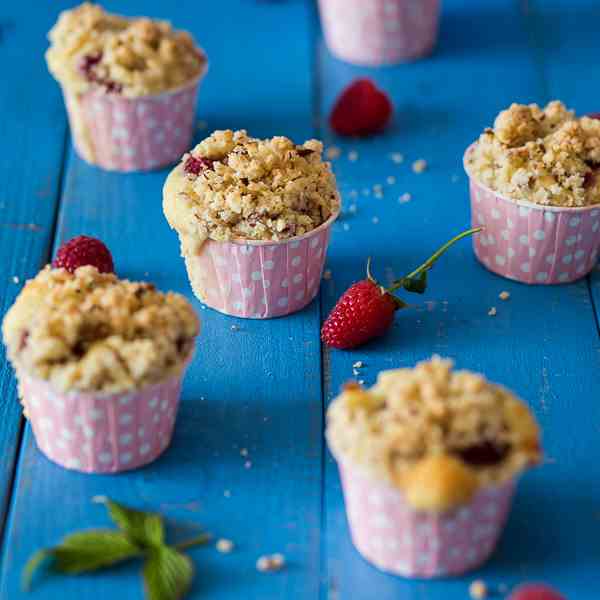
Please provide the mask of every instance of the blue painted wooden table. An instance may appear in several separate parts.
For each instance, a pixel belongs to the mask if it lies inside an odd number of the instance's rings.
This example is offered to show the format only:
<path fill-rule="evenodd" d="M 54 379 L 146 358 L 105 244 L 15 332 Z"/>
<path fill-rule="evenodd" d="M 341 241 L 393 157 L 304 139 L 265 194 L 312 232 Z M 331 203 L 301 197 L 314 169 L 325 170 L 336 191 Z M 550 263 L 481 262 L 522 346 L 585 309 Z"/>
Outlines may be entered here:
<path fill-rule="evenodd" d="M 119 274 L 183 293 L 193 301 L 204 323 L 199 349 L 186 381 L 173 444 L 163 458 L 144 470 L 116 476 L 89 476 L 62 470 L 41 456 L 20 410 L 11 369 L 0 355 L 0 597 L 12 600 L 26 596 L 19 588 L 19 574 L 29 554 L 75 529 L 107 525 L 106 513 L 90 499 L 100 493 L 142 508 L 159 509 L 181 527 L 199 527 L 235 541 L 236 552 L 224 556 L 207 547 L 191 551 L 198 569 L 191 597 L 216 599 L 338 599 L 451 600 L 468 598 L 467 586 L 474 577 L 509 586 L 524 580 L 542 580 L 555 585 L 571 600 L 596 600 L 600 595 L 600 371 L 597 304 L 600 299 L 600 272 L 568 286 L 529 287 L 500 279 L 478 266 L 466 241 L 449 253 L 432 273 L 430 290 L 419 305 L 398 315 L 392 335 L 353 353 L 328 351 L 319 342 L 319 325 L 341 292 L 362 274 L 369 253 L 382 280 L 403 274 L 469 221 L 467 182 L 460 165 L 463 151 L 500 109 L 514 101 L 543 103 L 557 97 L 581 113 L 600 109 L 599 40 L 600 5 L 594 0 L 446 0 L 444 4 L 439 46 L 428 60 L 381 70 L 355 68 L 333 59 L 323 44 L 315 8 L 309 0 L 200 2 L 106 1 L 109 10 L 167 18 L 192 31 L 210 56 L 211 68 L 200 95 L 198 114 L 208 128 L 247 128 L 254 136 L 287 135 L 298 141 L 317 136 L 343 149 L 334 165 L 346 209 L 335 229 L 328 264 L 332 278 L 323 282 L 320 298 L 298 315 L 266 322 L 236 320 L 205 309 L 192 297 L 176 241 L 161 212 L 161 186 L 167 171 L 129 175 L 107 173 L 84 164 L 73 152 L 60 93 L 44 64 L 45 34 L 67 2 L 26 1 L 0 5 L 0 310 L 3 315 L 26 279 L 36 274 L 61 241 L 81 233 L 102 237 L 112 250 Z M 362 560 L 350 543 L 336 467 L 323 442 L 324 409 L 360 359 L 365 383 L 371 385 L 380 369 L 410 365 L 434 353 L 442 354 L 513 388 L 529 403 L 544 429 L 545 464 L 523 479 L 505 535 L 491 561 L 478 572 L 463 578 L 434 582 L 413 582 L 381 574 Z M 342 141 L 333 136 L 326 119 L 335 96 L 352 78 L 371 76 L 392 95 L 397 111 L 393 124 L 382 136 L 362 141 Z M 44 579 L 30 595 L 40 599 L 143 598 L 138 569 L 125 567 L 110 575 Z M 255 570 L 258 555 L 282 551 L 290 563 L 283 573 L 268 575 Z M 428 172 L 416 176 L 409 166 L 418 157 L 428 160 Z M 403 165 L 389 159 L 395 151 L 406 156 Z M 384 187 L 382 199 L 371 193 L 377 183 Z M 498 293 L 510 291 L 510 302 L 500 303 Z M 491 306 L 498 306 L 495 319 L 486 315 Z"/>

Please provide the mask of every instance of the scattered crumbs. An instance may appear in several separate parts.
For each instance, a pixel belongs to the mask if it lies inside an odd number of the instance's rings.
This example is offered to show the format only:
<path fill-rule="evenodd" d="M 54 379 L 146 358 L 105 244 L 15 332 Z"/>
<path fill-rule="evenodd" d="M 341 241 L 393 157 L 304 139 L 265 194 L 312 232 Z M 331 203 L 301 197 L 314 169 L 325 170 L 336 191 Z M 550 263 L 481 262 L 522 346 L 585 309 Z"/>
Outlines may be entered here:
<path fill-rule="evenodd" d="M 358 361 L 353 364 L 353 368 L 359 369 L 363 367 L 364 365 L 365 364 L 361 361 Z"/>
<path fill-rule="evenodd" d="M 357 205 L 355 204 L 351 204 L 348 209 L 349 212 L 353 214 L 355 214 L 357 211 Z"/>
<path fill-rule="evenodd" d="M 340 157 L 341 153 L 341 151 L 339 147 L 333 145 L 326 149 L 326 158 L 330 160 L 334 160 Z"/>
<path fill-rule="evenodd" d="M 354 368 L 353 369 L 353 374 L 356 378 L 359 374 L 360 376 L 360 371 L 358 369 Z"/>
<path fill-rule="evenodd" d="M 412 169 L 415 173 L 419 174 L 424 172 L 427 168 L 427 162 L 423 159 L 419 159 L 415 161 L 414 161 L 412 165 Z"/>
<path fill-rule="evenodd" d="M 376 216 L 375 215 L 372 219 L 372 223 L 374 224 L 378 224 L 379 222 L 379 218 Z"/>
<path fill-rule="evenodd" d="M 247 469 L 250 469 L 252 466 L 252 462 L 249 460 L 244 463 L 244 467 Z"/>
<path fill-rule="evenodd" d="M 238 326 L 234 324 L 235 325 L 231 325 L 231 330 L 233 331 L 237 331 L 239 330 L 239 326 Z"/>
<path fill-rule="evenodd" d="M 510 297 L 510 293 L 507 291 L 503 291 L 499 294 L 499 298 L 504 301 L 508 300 Z"/>
<path fill-rule="evenodd" d="M 322 276 L 324 280 L 331 280 L 332 276 L 332 272 L 330 269 L 326 269 L 323 273 L 323 276 Z"/>
<path fill-rule="evenodd" d="M 453 183 L 457 183 L 459 180 L 459 176 L 457 174 L 453 174 L 451 177 L 451 182 Z"/>
<path fill-rule="evenodd" d="M 226 554 L 231 553 L 234 548 L 234 544 L 231 540 L 222 538 L 216 541 L 216 548 L 218 552 Z"/>
<path fill-rule="evenodd" d="M 386 182 L 390 185 L 392 185 L 396 183 L 396 177 L 395 177 L 391 175 L 386 178 Z"/>
<path fill-rule="evenodd" d="M 349 192 L 349 196 L 352 198 L 357 198 L 358 196 L 358 191 L 354 189 Z"/>
<path fill-rule="evenodd" d="M 411 194 L 406 192 L 399 197 L 399 201 L 401 204 L 406 203 L 410 201 L 412 197 Z"/>
<path fill-rule="evenodd" d="M 203 120 L 198 120 L 200 121 L 197 121 L 196 127 L 198 131 L 202 131 L 206 129 L 208 127 L 208 123 L 207 122 Z"/>
<path fill-rule="evenodd" d="M 375 193 L 384 191 L 383 190 L 383 186 L 380 184 L 374 184 L 373 186 L 373 190 Z"/>
<path fill-rule="evenodd" d="M 497 311 L 496 307 L 491 307 L 488 312 L 487 314 L 492 317 L 497 315 Z"/>
<path fill-rule="evenodd" d="M 263 572 L 273 572 L 280 571 L 285 565 L 285 557 L 279 553 L 270 555 L 266 555 L 259 557 L 256 563 L 256 567 L 258 571 Z"/>
<path fill-rule="evenodd" d="M 371 195 L 370 194 L 370 190 L 368 188 L 364 188 L 362 191 L 362 195 L 367 196 Z"/>
<path fill-rule="evenodd" d="M 349 231 L 350 229 L 350 225 L 348 223 L 344 223 L 342 226 L 343 230 L 345 231 Z"/>
<path fill-rule="evenodd" d="M 353 150 L 348 153 L 348 160 L 352 162 L 356 162 L 358 160 L 359 156 L 358 152 L 354 150 Z"/>
<path fill-rule="evenodd" d="M 488 593 L 488 588 L 484 581 L 480 580 L 475 580 L 470 584 L 469 589 L 469 593 L 470 597 L 474 600 L 481 600 L 487 597 Z"/>
<path fill-rule="evenodd" d="M 19 284 L 20 280 L 18 276 L 13 276 L 12 279 L 13 283 L 18 284 Z"/>
<path fill-rule="evenodd" d="M 247 448 L 242 448 L 240 451 L 240 455 L 243 457 L 247 457 L 248 456 L 248 452 Z"/>
<path fill-rule="evenodd" d="M 229 490 L 224 490 L 224 497 L 229 498 L 231 497 L 231 491 Z"/>
<path fill-rule="evenodd" d="M 358 382 L 360 385 L 364 385 L 365 381 L 363 379 L 359 379 Z"/>
<path fill-rule="evenodd" d="M 399 164 L 403 163 L 404 157 L 401 153 L 397 152 L 394 152 L 390 154 L 391 161 L 392 160 L 395 164 Z"/>

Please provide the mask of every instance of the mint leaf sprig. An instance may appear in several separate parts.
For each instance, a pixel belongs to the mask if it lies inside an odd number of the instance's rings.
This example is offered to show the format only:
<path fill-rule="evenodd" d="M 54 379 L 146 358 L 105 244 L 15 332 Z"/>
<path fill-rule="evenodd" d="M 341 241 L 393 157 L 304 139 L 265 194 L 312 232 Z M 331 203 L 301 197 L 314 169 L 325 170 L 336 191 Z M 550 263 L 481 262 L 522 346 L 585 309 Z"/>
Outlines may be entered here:
<path fill-rule="evenodd" d="M 22 579 L 23 589 L 29 590 L 36 571 L 43 565 L 47 565 L 50 570 L 64 574 L 74 575 L 106 569 L 123 562 L 135 559 L 144 559 L 143 574 L 147 600 L 179 600 L 184 597 L 191 585 L 194 573 L 193 563 L 181 550 L 205 544 L 212 538 L 208 533 L 174 545 L 168 545 L 165 541 L 165 528 L 162 516 L 156 513 L 140 511 L 123 505 L 103 496 L 98 496 L 93 500 L 105 505 L 111 520 L 118 526 L 117 530 L 101 529 L 78 532 L 66 536 L 59 545 L 37 551 L 29 560 L 23 570 Z"/>

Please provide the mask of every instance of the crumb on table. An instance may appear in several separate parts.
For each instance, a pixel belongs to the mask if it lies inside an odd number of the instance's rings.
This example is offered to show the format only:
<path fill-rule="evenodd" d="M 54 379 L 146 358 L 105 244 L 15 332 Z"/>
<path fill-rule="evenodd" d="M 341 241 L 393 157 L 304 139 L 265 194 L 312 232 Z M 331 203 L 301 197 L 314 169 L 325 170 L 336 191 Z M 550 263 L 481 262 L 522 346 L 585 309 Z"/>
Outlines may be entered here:
<path fill-rule="evenodd" d="M 469 589 L 469 593 L 470 597 L 474 600 L 482 600 L 488 596 L 488 589 L 486 583 L 482 580 L 475 580 L 470 584 Z"/>
<path fill-rule="evenodd" d="M 503 291 L 499 294 L 499 298 L 504 301 L 508 300 L 510 297 L 510 293 L 507 291 Z"/>
<path fill-rule="evenodd" d="M 423 159 L 419 159 L 415 161 L 414 161 L 412 165 L 412 169 L 415 173 L 419 174 L 425 171 L 428 167 L 427 162 Z"/>
<path fill-rule="evenodd" d="M 496 307 L 492 306 L 489 310 L 487 314 L 492 317 L 497 315 L 497 311 Z"/>
<path fill-rule="evenodd" d="M 218 552 L 227 554 L 231 552 L 234 548 L 234 544 L 231 540 L 222 538 L 216 542 L 216 548 Z"/>
<path fill-rule="evenodd" d="M 271 555 L 264 555 L 259 557 L 257 561 L 256 566 L 257 570 L 261 572 L 273 572 L 280 571 L 285 565 L 285 558 L 283 554 L 280 553 L 276 553 Z"/>

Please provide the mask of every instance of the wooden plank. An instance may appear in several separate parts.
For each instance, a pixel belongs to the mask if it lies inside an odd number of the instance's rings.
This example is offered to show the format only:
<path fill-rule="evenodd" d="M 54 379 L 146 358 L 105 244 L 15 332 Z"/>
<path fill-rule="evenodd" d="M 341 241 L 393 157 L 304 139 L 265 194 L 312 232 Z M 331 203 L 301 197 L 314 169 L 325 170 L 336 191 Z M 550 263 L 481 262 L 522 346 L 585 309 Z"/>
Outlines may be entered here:
<path fill-rule="evenodd" d="M 382 600 L 402 598 L 454 600 L 467 598 L 468 583 L 479 576 L 491 584 L 513 584 L 525 580 L 543 580 L 558 586 L 567 597 L 588 600 L 597 597 L 598 561 L 597 543 L 600 533 L 600 464 L 597 446 L 600 405 L 595 401 L 600 385 L 598 362 L 599 344 L 586 281 L 567 286 L 531 287 L 506 281 L 478 266 L 467 243 L 463 243 L 443 259 L 431 274 L 430 289 L 417 309 L 400 312 L 390 336 L 354 352 L 325 352 L 326 399 L 331 399 L 344 381 L 352 377 L 352 364 L 359 359 L 365 363 L 362 377 L 369 386 L 381 369 L 410 365 L 435 353 L 454 358 L 458 367 L 485 372 L 491 379 L 506 384 L 530 403 L 544 430 L 544 444 L 549 463 L 523 478 L 507 530 L 493 559 L 480 571 L 457 579 L 430 583 L 405 580 L 380 573 L 361 559 L 350 542 L 336 466 L 328 453 L 326 459 L 324 554 L 326 559 L 322 598 L 354 598 L 356 590 L 368 590 L 368 596 Z M 333 276 L 323 291 L 324 315 L 351 282 L 362 277 L 367 254 L 373 255 L 375 273 L 385 281 L 409 271 L 448 237 L 469 225 L 467 180 L 461 169 L 462 153 L 500 109 L 514 101 L 543 103 L 549 99 L 541 65 L 544 49 L 530 46 L 535 34 L 519 9 L 521 4 L 494 0 L 475 5 L 465 0 L 445 1 L 440 43 L 430 60 L 372 72 L 350 67 L 332 59 L 321 46 L 319 55 L 323 112 L 326 116 L 336 94 L 351 78 L 368 73 L 392 94 L 398 110 L 394 125 L 385 135 L 362 142 L 335 140 L 347 156 L 336 161 L 336 171 L 347 208 L 352 201 L 349 192 L 381 184 L 385 189 L 383 200 L 359 195 L 356 215 L 350 214 L 339 224 L 329 261 Z M 593 102 L 598 85 L 592 80 L 593 51 L 586 58 L 587 71 L 572 71 L 584 48 L 596 50 L 599 42 L 593 30 L 592 1 L 570 12 L 573 3 L 554 1 L 535 25 L 545 38 L 545 47 L 554 45 L 556 29 L 570 40 L 553 49 L 548 62 L 562 72 L 561 96 L 573 102 L 586 93 L 580 109 L 597 110 Z M 410 162 L 420 157 L 428 160 L 429 170 L 420 176 L 411 173 Z M 406 154 L 405 164 L 396 167 L 386 155 L 396 151 Z M 358 162 L 348 162 L 347 152 L 354 148 L 359 154 Z M 409 203 L 399 204 L 398 197 L 405 192 L 413 194 Z M 497 298 L 502 289 L 512 293 L 505 304 Z M 496 318 L 486 316 L 490 306 L 497 306 Z M 386 185 L 388 175 L 396 176 L 396 185 Z M 574 81 L 587 82 L 577 93 Z M 583 41 L 579 36 L 580 27 L 586 32 Z"/>
<path fill-rule="evenodd" d="M 7 3 L 0 8 L 0 70 L 3 74 L 0 89 L 0 170 L 2 177 L 0 197 L 0 316 L 11 305 L 23 282 L 35 273 L 47 259 L 58 199 L 65 134 L 65 120 L 62 113 L 60 93 L 50 82 L 42 57 L 45 46 L 45 33 L 53 18 L 53 11 L 44 4 L 36 9 L 37 17 L 33 22 L 27 18 L 28 9 L 21 3 Z M 2 534 L 7 506 L 12 488 L 12 481 L 21 428 L 21 409 L 17 401 L 13 373 L 6 360 L 4 345 L 0 344 L 0 484 L 0 535 Z M 49 87 L 40 104 L 39 90 L 45 87 Z"/>
<path fill-rule="evenodd" d="M 233 539 L 238 547 L 233 556 L 219 555 L 213 548 L 193 551 L 199 569 L 191 598 L 316 598 L 319 589 L 321 428 L 322 414 L 318 302 L 293 317 L 266 322 L 241 321 L 204 309 L 194 300 L 204 322 L 198 351 L 185 383 L 182 406 L 172 447 L 161 461 L 139 472 L 115 476 L 88 476 L 64 471 L 45 460 L 38 451 L 27 428 L 1 574 L 0 597 L 19 597 L 19 573 L 27 557 L 37 548 L 52 543 L 71 530 L 107 524 L 103 509 L 91 503 L 92 496 L 102 493 L 136 506 L 160 509 L 171 518 L 206 527 L 217 535 Z M 173 18 L 176 25 L 189 27 L 208 53 L 212 65 L 200 99 L 200 117 L 208 122 L 208 128 L 247 127 L 253 135 L 287 134 L 298 140 L 311 136 L 311 52 L 307 6 L 302 0 L 279 3 L 251 3 L 244 0 L 231 0 L 224 11 L 222 3 L 177 2 L 177 11 L 159 2 L 127 2 L 127 11 Z M 161 188 L 167 171 L 137 175 L 109 174 L 88 166 L 70 154 L 59 224 L 59 241 L 83 232 L 103 238 L 112 249 L 119 274 L 131 278 L 149 278 L 161 288 L 176 290 L 192 297 L 179 253 L 179 245 L 161 213 Z M 36 598 L 142 598 L 138 569 L 127 568 L 109 576 L 46 579 L 36 591 Z M 259 554 L 283 552 L 291 564 L 285 572 L 274 575 L 259 574 L 254 567 Z M 123 2 L 106 2 L 108 9 L 122 9 Z M 290 35 L 280 35 L 284 22 Z M 242 447 L 248 449 L 248 458 L 240 455 Z M 260 25 L 260 35 L 248 28 Z"/>

